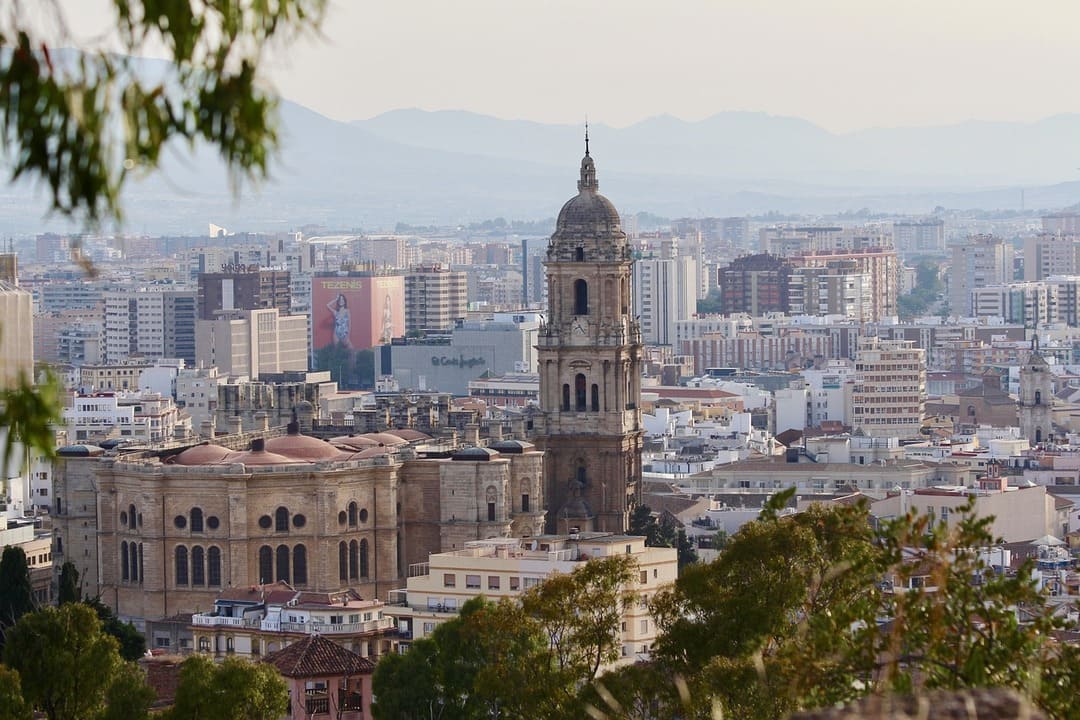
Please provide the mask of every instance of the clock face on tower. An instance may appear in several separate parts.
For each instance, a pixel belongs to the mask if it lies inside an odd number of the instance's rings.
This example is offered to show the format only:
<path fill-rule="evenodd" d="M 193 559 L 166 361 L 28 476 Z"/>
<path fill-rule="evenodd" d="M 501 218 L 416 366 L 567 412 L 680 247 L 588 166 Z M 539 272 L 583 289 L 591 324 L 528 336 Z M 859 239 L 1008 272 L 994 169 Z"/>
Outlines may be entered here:
<path fill-rule="evenodd" d="M 577 335 L 586 335 L 586 328 L 580 317 L 575 317 L 575 318 L 572 324 L 572 332 Z"/>

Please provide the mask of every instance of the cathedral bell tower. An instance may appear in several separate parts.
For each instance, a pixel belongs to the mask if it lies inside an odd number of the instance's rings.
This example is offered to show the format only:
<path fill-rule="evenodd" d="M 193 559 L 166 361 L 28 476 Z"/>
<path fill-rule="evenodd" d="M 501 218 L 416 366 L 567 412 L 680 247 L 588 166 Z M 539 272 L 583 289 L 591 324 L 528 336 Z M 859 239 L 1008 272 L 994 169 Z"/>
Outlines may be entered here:
<path fill-rule="evenodd" d="M 536 444 L 545 451 L 545 479 L 548 510 L 546 525 L 547 532 L 600 531 L 625 532 L 629 514 L 640 493 L 643 432 L 639 405 L 642 352 L 640 328 L 631 314 L 631 273 L 633 258 L 616 208 L 599 193 L 594 162 L 590 155 L 586 131 L 586 148 L 580 171 L 579 192 L 562 207 L 548 247 L 545 264 L 548 289 L 548 310 L 538 343 L 542 427 L 537 427 Z"/>
<path fill-rule="evenodd" d="M 1019 387 L 1018 418 L 1022 436 L 1033 445 L 1053 442 L 1052 412 L 1053 392 L 1053 377 L 1050 367 L 1039 351 L 1037 336 L 1033 341 L 1032 351 L 1024 365 L 1020 368 Z"/>

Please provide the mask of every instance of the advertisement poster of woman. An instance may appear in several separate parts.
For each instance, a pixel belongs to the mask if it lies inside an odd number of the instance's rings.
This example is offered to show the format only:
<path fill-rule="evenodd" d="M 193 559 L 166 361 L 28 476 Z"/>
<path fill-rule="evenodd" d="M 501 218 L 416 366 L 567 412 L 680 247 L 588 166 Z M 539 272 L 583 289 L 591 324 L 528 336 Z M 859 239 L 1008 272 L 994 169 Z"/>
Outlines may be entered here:
<path fill-rule="evenodd" d="M 339 293 L 336 298 L 327 305 L 327 307 L 333 315 L 333 330 L 334 342 L 345 345 L 347 348 L 352 349 L 352 344 L 350 336 L 351 328 L 350 312 L 348 306 L 348 301 L 344 294 Z"/>
<path fill-rule="evenodd" d="M 334 345 L 341 346 L 351 351 L 365 350 L 404 335 L 404 275 L 316 275 L 312 281 L 312 351 L 317 352 L 323 348 Z"/>

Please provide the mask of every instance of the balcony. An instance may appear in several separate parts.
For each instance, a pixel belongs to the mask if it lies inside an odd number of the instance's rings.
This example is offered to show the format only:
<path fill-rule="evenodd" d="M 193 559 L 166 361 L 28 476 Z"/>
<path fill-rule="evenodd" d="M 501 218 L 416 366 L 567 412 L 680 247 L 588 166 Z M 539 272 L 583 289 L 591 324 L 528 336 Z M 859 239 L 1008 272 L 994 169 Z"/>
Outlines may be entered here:
<path fill-rule="evenodd" d="M 240 617 L 230 617 L 201 614 L 197 614 L 192 616 L 192 624 L 196 626 L 256 628 L 260 627 L 261 621 L 257 619 L 248 619 Z"/>
<path fill-rule="evenodd" d="M 350 635 L 372 633 L 393 629 L 393 618 L 384 618 L 365 622 L 347 623 L 331 623 L 309 622 L 304 623 L 288 622 L 273 623 L 276 631 L 328 635 Z M 264 622 L 261 627 L 266 631 L 268 623 Z"/>

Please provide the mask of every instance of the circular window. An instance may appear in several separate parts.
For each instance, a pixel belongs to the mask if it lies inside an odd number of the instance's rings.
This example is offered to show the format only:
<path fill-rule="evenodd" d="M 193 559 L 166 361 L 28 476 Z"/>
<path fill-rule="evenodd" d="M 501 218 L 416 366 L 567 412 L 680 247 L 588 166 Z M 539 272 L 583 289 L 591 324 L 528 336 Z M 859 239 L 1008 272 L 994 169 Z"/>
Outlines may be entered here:
<path fill-rule="evenodd" d="M 345 525 L 347 518 L 347 514 L 345 511 L 341 511 L 338 516 L 339 524 Z"/>
<path fill-rule="evenodd" d="M 366 522 L 368 518 L 368 512 L 366 508 L 359 511 L 359 518 L 360 522 Z"/>
<path fill-rule="evenodd" d="M 302 514 L 295 514 L 292 519 L 293 525 L 297 528 L 303 528 L 306 524 L 306 517 Z"/>
<path fill-rule="evenodd" d="M 126 511 L 122 511 L 120 514 L 120 524 L 126 526 L 128 521 L 128 517 Z"/>
<path fill-rule="evenodd" d="M 184 529 L 187 525 L 187 518 L 183 515 L 177 515 L 174 520 L 175 526 L 179 529 Z"/>
<path fill-rule="evenodd" d="M 219 528 L 220 524 L 219 518 L 216 516 L 209 516 L 207 519 L 207 525 L 211 530 L 215 530 Z"/>
<path fill-rule="evenodd" d="M 265 529 L 263 530 L 270 529 L 273 523 L 272 519 L 269 515 L 265 515 L 260 517 L 258 523 L 260 528 Z"/>

